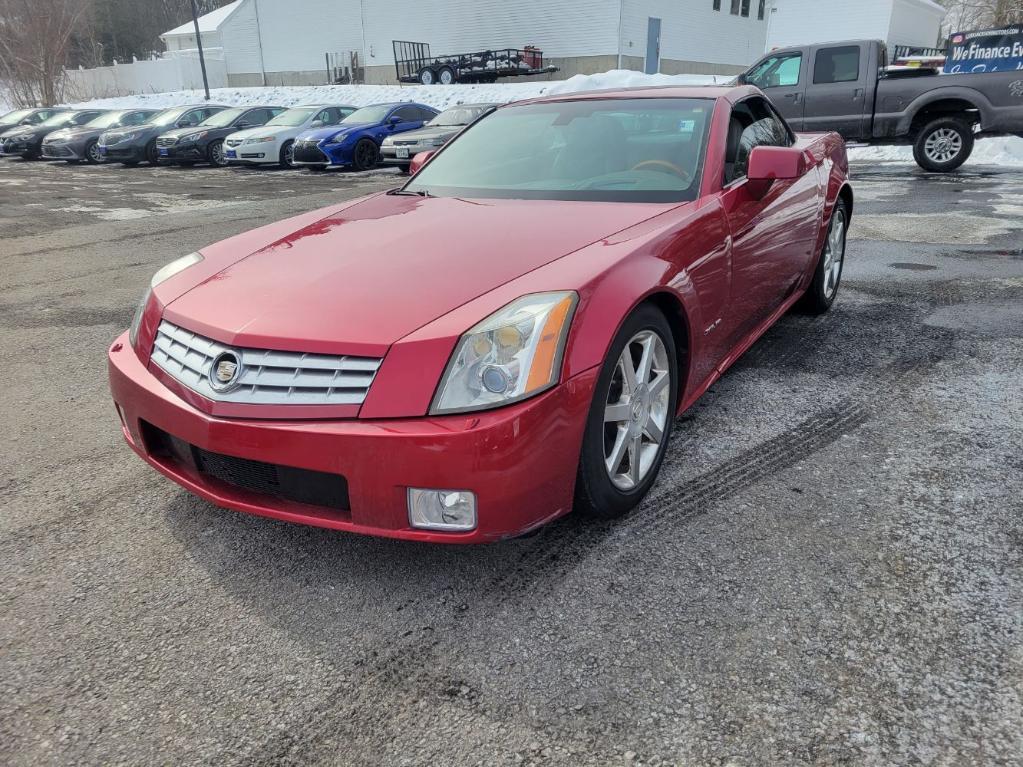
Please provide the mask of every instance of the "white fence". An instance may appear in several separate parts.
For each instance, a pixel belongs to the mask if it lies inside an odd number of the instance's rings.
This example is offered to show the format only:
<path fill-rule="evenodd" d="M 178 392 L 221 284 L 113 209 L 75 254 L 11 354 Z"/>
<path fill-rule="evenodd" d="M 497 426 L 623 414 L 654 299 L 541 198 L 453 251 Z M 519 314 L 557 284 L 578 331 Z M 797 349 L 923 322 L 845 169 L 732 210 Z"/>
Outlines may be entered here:
<path fill-rule="evenodd" d="M 203 85 L 200 63 L 196 51 L 182 51 L 167 55 L 163 58 L 89 69 L 65 70 L 65 100 L 74 102 L 108 97 L 190 89 L 202 89 Z M 209 88 L 227 87 L 227 71 L 222 48 L 204 50 Z"/>

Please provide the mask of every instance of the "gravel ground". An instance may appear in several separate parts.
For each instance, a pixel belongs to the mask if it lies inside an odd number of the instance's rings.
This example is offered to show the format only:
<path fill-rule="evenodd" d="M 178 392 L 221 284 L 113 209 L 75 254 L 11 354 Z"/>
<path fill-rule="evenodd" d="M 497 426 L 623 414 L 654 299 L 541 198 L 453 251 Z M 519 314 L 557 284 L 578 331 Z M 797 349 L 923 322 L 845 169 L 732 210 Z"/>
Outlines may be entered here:
<path fill-rule="evenodd" d="M 629 518 L 604 526 L 569 517 L 528 538 L 479 548 L 447 548 L 368 539 L 246 516 L 197 501 L 146 467 L 122 444 L 105 379 L 105 346 L 125 326 L 148 275 L 169 260 L 235 232 L 393 183 L 393 174 L 81 167 L 7 161 L 0 164 L 0 367 L 3 372 L 0 514 L 0 763 L 28 764 L 657 765 L 877 764 L 1023 764 L 1023 232 L 1023 172 L 974 165 L 950 177 L 926 176 L 905 165 L 855 166 L 857 202 L 841 296 L 831 314 L 785 317 L 678 423 L 661 478 L 648 500 Z"/>

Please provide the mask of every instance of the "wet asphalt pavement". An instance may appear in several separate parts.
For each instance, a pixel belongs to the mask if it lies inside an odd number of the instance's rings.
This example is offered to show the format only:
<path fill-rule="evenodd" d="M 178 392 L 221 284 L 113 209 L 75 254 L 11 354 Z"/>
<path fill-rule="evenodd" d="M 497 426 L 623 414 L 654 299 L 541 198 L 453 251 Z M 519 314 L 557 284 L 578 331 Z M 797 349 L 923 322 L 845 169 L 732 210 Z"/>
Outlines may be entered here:
<path fill-rule="evenodd" d="M 239 231 L 395 183 L 394 174 L 87 167 L 4 161 L 0 163 L 0 366 L 3 376 L 0 494 L 0 763 L 167 764 L 516 765 L 1021 764 L 1023 750 L 1023 172 L 969 165 L 955 177 L 927 176 L 904 164 L 856 165 L 857 201 L 840 298 L 828 316 L 786 316 L 679 422 L 659 481 L 645 503 L 626 519 L 600 526 L 570 516 L 530 538 L 477 548 L 450 548 L 368 539 L 242 515 L 196 500 L 146 467 L 123 445 L 106 386 L 105 347 L 127 323 L 150 273 L 171 259 Z"/>

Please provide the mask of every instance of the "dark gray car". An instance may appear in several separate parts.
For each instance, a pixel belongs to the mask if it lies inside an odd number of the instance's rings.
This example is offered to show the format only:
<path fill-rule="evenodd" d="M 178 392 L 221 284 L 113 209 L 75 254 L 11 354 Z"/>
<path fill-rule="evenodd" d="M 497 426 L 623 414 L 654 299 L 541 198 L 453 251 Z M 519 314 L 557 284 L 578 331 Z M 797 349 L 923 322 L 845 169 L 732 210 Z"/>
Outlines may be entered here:
<path fill-rule="evenodd" d="M 36 124 L 24 125 L 4 133 L 0 145 L 0 156 L 20 156 L 25 159 L 34 159 L 40 156 L 42 142 L 47 135 L 62 128 L 84 125 L 105 113 L 107 110 L 90 109 L 86 110 L 71 110 L 55 112 L 51 117 Z"/>
<path fill-rule="evenodd" d="M 117 128 L 128 128 L 144 124 L 157 114 L 159 110 L 149 109 L 128 109 L 109 112 L 82 126 L 63 128 L 47 135 L 42 144 L 41 156 L 45 159 L 62 159 L 72 163 L 84 160 L 91 164 L 99 163 L 102 159 L 98 145 L 99 136 L 109 130 Z"/>
<path fill-rule="evenodd" d="M 68 111 L 67 107 L 48 107 L 46 108 L 31 108 L 12 111 L 0 116 L 0 139 L 7 132 L 25 126 L 38 124 L 60 112 Z"/>
<path fill-rule="evenodd" d="M 407 172 L 413 156 L 420 152 L 437 149 L 451 139 L 463 128 L 497 104 L 482 103 L 453 106 L 446 109 L 419 129 L 388 137 L 383 140 L 381 147 L 381 160 L 383 164 L 396 165 Z"/>
<path fill-rule="evenodd" d="M 149 122 L 137 126 L 113 129 L 102 133 L 98 140 L 98 149 L 103 160 L 107 162 L 118 162 L 128 165 L 135 165 L 144 160 L 156 166 L 158 154 L 156 144 L 157 136 L 173 128 L 196 126 L 211 116 L 227 108 L 222 105 L 201 104 L 175 107 L 164 110 L 151 118 Z"/>

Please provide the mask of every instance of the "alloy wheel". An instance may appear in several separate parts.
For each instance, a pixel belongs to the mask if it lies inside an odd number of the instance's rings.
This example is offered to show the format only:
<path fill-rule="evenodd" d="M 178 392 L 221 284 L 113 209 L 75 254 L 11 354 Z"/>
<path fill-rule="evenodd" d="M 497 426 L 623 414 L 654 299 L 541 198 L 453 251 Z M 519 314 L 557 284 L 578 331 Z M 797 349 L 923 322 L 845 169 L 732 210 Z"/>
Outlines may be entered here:
<path fill-rule="evenodd" d="M 285 163 L 288 167 L 295 167 L 294 160 L 294 143 L 288 143 L 285 147 L 284 153 L 284 157 Z"/>
<path fill-rule="evenodd" d="M 604 412 L 604 464 L 609 477 L 616 488 L 627 491 L 639 487 L 654 465 L 666 431 L 670 410 L 671 374 L 668 353 L 660 336 L 652 330 L 643 330 L 636 334 L 625 346 L 617 362 L 609 390 Z"/>
<path fill-rule="evenodd" d="M 832 223 L 825 246 L 823 255 L 824 259 L 823 272 L 824 279 L 823 288 L 825 298 L 830 299 L 836 291 L 841 274 L 844 259 L 845 241 L 845 212 L 841 207 L 837 207 L 832 218 Z"/>
<path fill-rule="evenodd" d="M 936 163 L 946 163 L 956 158 L 963 149 L 963 139 L 959 132 L 950 128 L 939 128 L 929 135 L 925 141 L 924 152 L 928 159 Z"/>
<path fill-rule="evenodd" d="M 370 141 L 364 141 L 357 146 L 356 151 L 356 165 L 359 170 L 365 170 L 371 168 L 375 163 L 377 150 L 374 144 Z"/>
<path fill-rule="evenodd" d="M 222 142 L 219 141 L 212 144 L 210 148 L 210 155 L 213 165 L 222 166 L 226 165 L 223 146 Z"/>
<path fill-rule="evenodd" d="M 99 148 L 97 143 L 92 143 L 86 151 L 88 160 L 93 163 L 98 163 L 102 161 L 102 156 L 100 153 Z"/>

